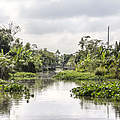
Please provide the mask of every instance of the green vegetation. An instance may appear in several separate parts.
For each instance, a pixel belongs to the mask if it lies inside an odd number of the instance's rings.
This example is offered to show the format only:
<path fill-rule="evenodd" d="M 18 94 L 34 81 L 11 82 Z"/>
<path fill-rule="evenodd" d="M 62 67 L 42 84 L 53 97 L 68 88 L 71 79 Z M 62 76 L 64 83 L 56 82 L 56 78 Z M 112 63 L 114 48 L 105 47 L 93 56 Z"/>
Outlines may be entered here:
<path fill-rule="evenodd" d="M 115 81 L 110 81 L 106 80 L 108 81 L 101 81 L 103 82 L 99 81 L 81 81 L 80 86 L 81 87 L 74 88 L 72 89 L 72 93 L 74 93 L 74 96 L 77 97 L 82 96 L 96 98 L 109 98 L 115 100 L 120 100 L 120 81 L 116 80 L 117 81 L 113 80 Z"/>
<path fill-rule="evenodd" d="M 17 73 L 13 74 L 10 73 L 11 76 L 18 77 L 29 77 L 27 78 L 31 77 L 35 77 L 36 75 L 36 73 L 24 72 L 15 72 Z"/>
<path fill-rule="evenodd" d="M 58 73 L 58 74 L 54 76 L 55 79 L 64 80 L 69 80 L 73 81 L 80 80 L 96 80 L 101 79 L 93 73 L 92 74 L 89 72 L 79 72 L 71 70 L 66 70 L 68 71 L 63 71 Z"/>
<path fill-rule="evenodd" d="M 10 77 L 9 80 L 19 81 L 28 80 L 33 80 L 37 79 L 37 74 L 36 73 L 26 72 L 17 72 L 15 73 L 9 73 Z"/>
<path fill-rule="evenodd" d="M 110 78 L 119 79 L 120 77 L 119 75 L 120 71 L 120 43 L 116 42 L 115 46 L 110 46 L 106 47 L 106 45 L 99 40 L 95 39 L 91 39 L 91 37 L 89 36 L 84 36 L 86 37 L 82 37 L 80 43 L 79 41 L 80 48 L 79 53 L 78 51 L 75 58 L 76 66 L 76 70 L 80 72 L 89 72 L 94 73 L 99 76 L 104 76 L 108 78 Z"/>
<path fill-rule="evenodd" d="M 11 23 L 7 26 L 9 27 L 1 27 L 0 30 L 0 85 L 4 87 L 3 91 L 9 91 L 10 93 L 11 88 L 14 92 L 18 92 L 21 88 L 21 92 L 24 92 L 23 89 L 25 86 L 22 85 L 22 82 L 20 85 L 20 81 L 27 80 L 32 80 L 30 81 L 37 79 L 37 74 L 35 73 L 48 70 L 54 70 L 55 68 L 55 66 L 58 62 L 59 54 L 60 54 L 58 50 L 57 52 L 57 56 L 56 53 L 50 52 L 46 49 L 42 50 L 38 50 L 36 44 L 31 45 L 30 43 L 26 43 L 26 45 L 23 45 L 23 43 L 20 38 L 16 38 L 16 34 L 20 31 L 20 27 L 18 26 L 14 26 L 13 23 Z M 5 85 L 6 83 L 6 87 Z"/>
<path fill-rule="evenodd" d="M 82 96 L 86 97 L 99 98 L 110 98 L 116 100 L 120 100 L 120 81 L 119 83 L 120 75 L 120 41 L 119 43 L 117 42 L 116 41 L 115 46 L 108 46 L 100 40 L 96 39 L 93 39 L 89 36 L 86 36 L 82 37 L 79 43 L 80 49 L 76 54 L 71 56 L 69 60 L 67 62 L 68 65 L 69 61 L 71 66 L 75 66 L 76 70 L 72 71 L 64 71 L 57 74 L 54 78 L 62 80 L 71 80 L 76 82 L 80 84 L 80 87 L 79 87 L 72 89 L 73 94 L 78 97 Z"/>
<path fill-rule="evenodd" d="M 8 84 L 3 86 L 3 90 L 6 92 L 23 92 L 30 91 L 28 89 L 21 84 L 11 83 L 13 84 Z"/>
<path fill-rule="evenodd" d="M 66 66 L 69 66 L 69 68 L 72 68 L 72 71 L 64 71 L 57 74 L 54 78 L 64 80 L 71 80 L 80 83 L 80 81 L 85 81 L 88 85 L 87 81 L 90 81 L 89 85 L 93 87 L 86 88 L 89 86 L 87 85 L 81 85 L 79 89 L 79 91 L 77 87 L 75 90 L 77 89 L 79 94 L 79 95 L 83 96 L 96 97 L 102 97 L 100 96 L 107 98 L 111 97 L 111 96 L 117 99 L 119 98 L 119 87 L 115 88 L 119 82 L 120 81 L 107 81 L 113 79 L 119 80 L 120 78 L 120 43 L 116 42 L 114 46 L 108 46 L 100 40 L 96 39 L 92 39 L 90 36 L 86 36 L 82 37 L 79 43 L 80 49 L 76 53 L 72 54 L 67 54 L 61 55 L 59 50 L 58 50 L 54 53 L 47 50 L 47 48 L 43 49 L 38 49 L 36 44 L 31 45 L 30 43 L 26 43 L 26 45 L 23 45 L 23 43 L 20 38 L 16 38 L 15 35 L 20 31 L 20 27 L 18 26 L 14 26 L 11 22 L 8 27 L 1 27 L 0 30 L 0 85 L 6 88 L 2 89 L 8 91 L 13 90 L 14 92 L 21 89 L 23 92 L 25 87 L 24 85 L 23 88 L 21 83 L 20 85 L 20 81 L 27 80 L 32 80 L 30 81 L 37 79 L 36 75 L 37 72 L 41 72 L 51 70 L 55 70 L 57 65 L 64 69 L 67 69 Z M 89 94 L 88 93 L 83 95 L 81 93 L 84 88 L 87 92 L 88 88 L 91 92 L 93 89 L 99 91 L 97 90 L 100 89 L 99 94 L 100 95 L 96 94 L 93 95 L 93 93 Z M 111 89 L 106 89 L 105 86 L 108 86 L 109 84 Z M 98 87 L 102 87 L 101 86 L 104 88 L 104 92 Z M 109 93 L 106 92 L 110 90 L 115 93 L 107 92 Z M 97 84 L 98 86 L 97 85 L 98 89 L 96 87 Z M 4 85 L 6 84 L 6 87 Z"/>

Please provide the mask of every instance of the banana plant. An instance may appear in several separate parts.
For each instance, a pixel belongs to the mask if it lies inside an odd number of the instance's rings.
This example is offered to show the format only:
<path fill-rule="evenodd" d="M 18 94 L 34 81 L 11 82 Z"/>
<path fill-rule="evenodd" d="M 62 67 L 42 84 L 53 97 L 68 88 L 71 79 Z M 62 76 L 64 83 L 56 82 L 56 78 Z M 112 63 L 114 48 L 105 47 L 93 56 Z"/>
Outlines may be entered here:
<path fill-rule="evenodd" d="M 21 46 L 17 48 L 15 47 L 12 48 L 7 55 L 10 56 L 11 61 L 14 63 L 15 67 L 15 69 L 19 69 L 17 70 L 21 69 L 21 66 L 28 65 L 28 63 L 30 60 L 32 56 L 32 52 L 29 50 L 27 50 L 23 47 Z"/>
<path fill-rule="evenodd" d="M 9 72 L 12 71 L 13 67 L 14 64 L 12 62 L 9 56 L 5 55 L 3 51 L 4 50 L 1 50 L 0 57 L 0 78 L 4 79 L 8 79 L 9 77 Z"/>

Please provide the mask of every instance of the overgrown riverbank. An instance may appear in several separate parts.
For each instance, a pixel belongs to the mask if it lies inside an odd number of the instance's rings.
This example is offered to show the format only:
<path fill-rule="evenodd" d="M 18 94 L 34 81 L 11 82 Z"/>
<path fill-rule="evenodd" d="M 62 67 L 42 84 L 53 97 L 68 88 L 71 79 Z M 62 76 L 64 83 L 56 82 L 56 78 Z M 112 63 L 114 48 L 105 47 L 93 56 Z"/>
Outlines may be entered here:
<path fill-rule="evenodd" d="M 75 81 L 86 80 L 99 80 L 103 79 L 103 77 L 95 75 L 94 73 L 86 72 L 79 72 L 71 70 L 67 70 L 65 71 L 59 72 L 58 74 L 54 76 L 55 79 L 64 80 L 69 80 L 74 81 L 77 82 Z"/>
<path fill-rule="evenodd" d="M 58 73 L 54 78 L 61 80 L 68 80 L 73 81 L 79 84 L 79 86 L 80 87 L 74 88 L 70 91 L 72 92 L 74 97 L 78 97 L 77 98 L 81 96 L 94 98 L 105 98 L 119 101 L 120 99 L 120 82 L 119 80 L 107 79 L 105 78 L 107 77 L 101 76 L 103 77 L 99 76 L 98 76 L 93 73 L 85 72 L 69 71 L 65 71 Z"/>
<path fill-rule="evenodd" d="M 38 79 L 37 78 L 37 74 L 36 73 L 24 72 L 18 72 L 11 74 L 10 72 L 9 76 L 10 74 L 10 78 L 7 80 L 2 80 L 1 78 L 0 83 L 0 90 L 2 94 L 9 94 L 13 96 L 16 94 L 18 97 L 18 95 L 26 97 L 24 98 L 27 99 L 27 103 L 29 101 L 30 97 L 34 97 L 34 95 L 30 93 L 30 89 L 26 86 L 25 87 L 24 82 L 28 82 L 28 79 L 31 83 L 33 79 L 34 80 Z"/>

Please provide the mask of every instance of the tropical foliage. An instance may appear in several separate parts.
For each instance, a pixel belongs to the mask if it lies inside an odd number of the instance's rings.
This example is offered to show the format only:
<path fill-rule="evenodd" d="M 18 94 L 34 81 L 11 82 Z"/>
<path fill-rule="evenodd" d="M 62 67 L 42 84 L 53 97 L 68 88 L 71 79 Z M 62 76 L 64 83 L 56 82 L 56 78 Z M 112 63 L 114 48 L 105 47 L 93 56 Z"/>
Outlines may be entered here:
<path fill-rule="evenodd" d="M 32 48 L 30 43 L 26 43 L 26 45 L 23 45 L 23 43 L 21 39 L 15 37 L 16 33 L 20 31 L 20 27 L 19 26 L 15 26 L 11 23 L 7 26 L 9 27 L 1 27 L 0 30 L 0 74 L 1 84 L 3 84 L 4 83 L 8 85 L 5 85 L 3 90 L 6 91 L 10 92 L 11 91 L 24 91 L 24 86 L 20 84 L 19 83 L 20 80 L 31 80 L 36 79 L 36 72 L 38 72 L 48 70 L 51 68 L 54 68 L 54 70 L 56 65 L 59 61 L 58 60 L 60 52 L 58 51 L 57 50 L 57 55 L 56 57 L 56 53 L 50 52 L 46 49 L 42 50 L 38 50 L 36 44 L 32 45 Z"/>

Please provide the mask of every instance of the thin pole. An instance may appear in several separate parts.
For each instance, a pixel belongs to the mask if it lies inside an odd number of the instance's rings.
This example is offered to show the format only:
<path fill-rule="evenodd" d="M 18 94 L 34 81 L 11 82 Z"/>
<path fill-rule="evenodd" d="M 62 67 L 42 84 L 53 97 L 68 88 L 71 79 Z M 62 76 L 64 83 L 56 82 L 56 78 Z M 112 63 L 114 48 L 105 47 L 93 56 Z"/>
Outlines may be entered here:
<path fill-rule="evenodd" d="M 109 44 L 110 36 L 110 27 L 108 25 L 108 43 L 107 41 L 108 45 L 108 49 L 109 48 Z"/>

